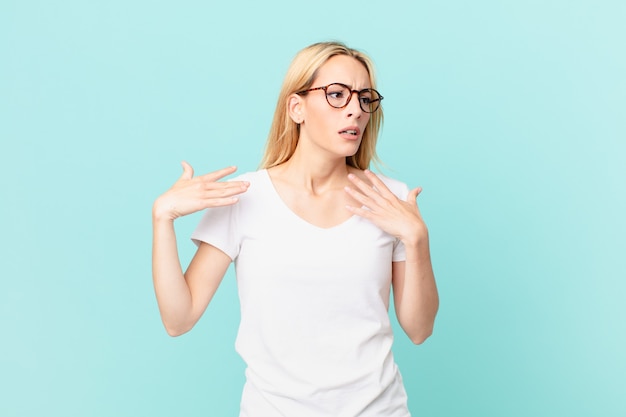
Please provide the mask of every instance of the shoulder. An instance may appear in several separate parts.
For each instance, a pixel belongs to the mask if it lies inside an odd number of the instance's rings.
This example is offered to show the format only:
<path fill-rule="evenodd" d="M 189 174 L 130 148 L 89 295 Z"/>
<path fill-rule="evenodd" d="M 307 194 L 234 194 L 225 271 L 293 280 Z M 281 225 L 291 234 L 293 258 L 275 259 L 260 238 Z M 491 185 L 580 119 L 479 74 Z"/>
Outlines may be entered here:
<path fill-rule="evenodd" d="M 229 181 L 241 181 L 258 182 L 263 180 L 267 175 L 265 168 L 260 170 L 246 172 L 238 175 L 228 180 Z"/>
<path fill-rule="evenodd" d="M 250 183 L 250 185 L 247 191 L 239 196 L 242 201 L 251 199 L 257 196 L 266 195 L 271 189 L 271 183 L 266 169 L 262 169 L 256 171 L 246 172 L 230 179 L 227 181 L 246 181 Z"/>

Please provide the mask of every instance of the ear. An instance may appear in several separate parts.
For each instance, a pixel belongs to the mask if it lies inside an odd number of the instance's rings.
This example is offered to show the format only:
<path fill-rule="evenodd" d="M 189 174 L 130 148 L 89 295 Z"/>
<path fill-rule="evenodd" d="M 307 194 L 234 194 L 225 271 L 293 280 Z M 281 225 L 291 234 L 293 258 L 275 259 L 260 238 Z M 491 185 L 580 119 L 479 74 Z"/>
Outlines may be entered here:
<path fill-rule="evenodd" d="M 304 120 L 304 103 L 302 97 L 296 94 L 292 94 L 288 99 L 288 112 L 291 119 L 297 124 L 301 124 Z"/>

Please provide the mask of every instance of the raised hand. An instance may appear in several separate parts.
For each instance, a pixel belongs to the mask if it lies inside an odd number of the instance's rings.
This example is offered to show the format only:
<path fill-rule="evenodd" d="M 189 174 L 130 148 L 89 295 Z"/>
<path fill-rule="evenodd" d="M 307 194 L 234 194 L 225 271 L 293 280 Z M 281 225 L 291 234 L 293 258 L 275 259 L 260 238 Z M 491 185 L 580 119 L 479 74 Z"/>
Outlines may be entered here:
<path fill-rule="evenodd" d="M 153 206 L 153 215 L 155 219 L 167 219 L 172 220 L 208 208 L 235 204 L 239 200 L 236 196 L 247 191 L 250 183 L 243 181 L 229 181 L 219 182 L 219 180 L 235 172 L 237 168 L 233 166 L 221 169 L 201 176 L 193 177 L 194 172 L 192 166 L 183 161 L 183 174 L 169 190 L 157 198 Z"/>
<path fill-rule="evenodd" d="M 372 182 L 371 186 L 353 174 L 348 175 L 349 180 L 353 183 L 356 188 L 346 186 L 345 190 L 358 202 L 362 204 L 365 208 L 360 207 L 346 206 L 348 210 L 371 221 L 386 232 L 400 239 L 406 244 L 416 244 L 428 239 L 428 232 L 419 210 L 416 200 L 422 189 L 418 187 L 410 191 L 406 201 L 399 200 L 378 177 L 369 170 L 365 170 L 364 174 Z"/>

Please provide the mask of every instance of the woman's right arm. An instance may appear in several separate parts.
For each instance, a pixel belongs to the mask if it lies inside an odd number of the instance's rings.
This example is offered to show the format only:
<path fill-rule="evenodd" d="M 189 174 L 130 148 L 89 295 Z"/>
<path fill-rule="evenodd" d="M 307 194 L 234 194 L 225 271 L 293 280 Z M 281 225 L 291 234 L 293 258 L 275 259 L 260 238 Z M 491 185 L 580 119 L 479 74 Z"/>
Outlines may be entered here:
<path fill-rule="evenodd" d="M 230 257 L 215 247 L 202 242 L 186 272 L 183 273 L 178 254 L 174 225 L 176 218 L 209 208 L 235 204 L 238 200 L 236 196 L 246 191 L 249 184 L 243 181 L 219 182 L 220 179 L 235 172 L 235 167 L 225 168 L 203 176 L 193 177 L 193 168 L 183 161 L 183 174 L 172 188 L 158 198 L 153 205 L 153 283 L 162 320 L 167 332 L 172 336 L 177 336 L 190 330 L 195 324 L 205 310 L 218 287 L 231 261 Z"/>

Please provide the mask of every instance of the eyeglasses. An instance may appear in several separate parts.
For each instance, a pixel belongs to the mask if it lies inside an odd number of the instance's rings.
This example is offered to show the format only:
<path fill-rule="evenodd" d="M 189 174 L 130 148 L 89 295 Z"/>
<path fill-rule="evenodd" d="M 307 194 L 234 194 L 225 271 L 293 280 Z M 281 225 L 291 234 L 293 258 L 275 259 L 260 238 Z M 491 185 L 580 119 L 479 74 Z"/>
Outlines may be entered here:
<path fill-rule="evenodd" d="M 380 101 L 384 98 L 379 92 L 374 89 L 370 88 L 359 90 L 351 90 L 351 88 L 341 83 L 333 83 L 326 86 L 313 88 L 296 92 L 297 95 L 302 95 L 312 91 L 321 90 L 325 92 L 326 99 L 329 105 L 334 108 L 343 108 L 347 106 L 352 97 L 353 93 L 357 93 L 358 98 L 361 109 L 367 113 L 374 113 L 380 106 Z"/>

